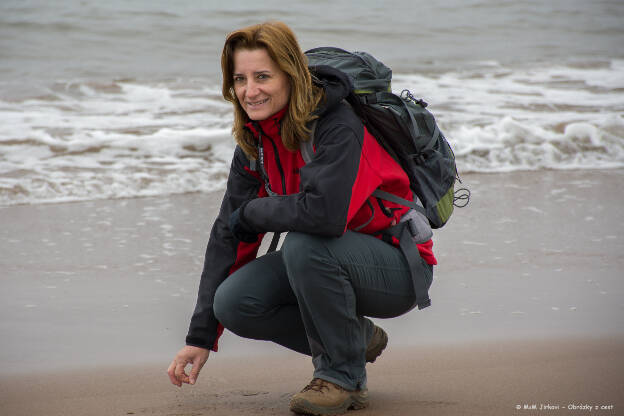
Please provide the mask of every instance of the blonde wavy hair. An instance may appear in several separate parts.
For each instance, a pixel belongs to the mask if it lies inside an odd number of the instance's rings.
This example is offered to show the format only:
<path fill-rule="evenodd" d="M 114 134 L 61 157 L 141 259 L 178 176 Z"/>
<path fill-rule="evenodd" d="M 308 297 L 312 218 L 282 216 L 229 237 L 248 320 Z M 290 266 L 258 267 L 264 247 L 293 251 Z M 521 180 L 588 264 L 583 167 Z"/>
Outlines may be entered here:
<path fill-rule="evenodd" d="M 312 113 L 323 99 L 324 95 L 323 89 L 312 83 L 312 78 L 307 66 L 308 62 L 300 47 L 292 30 L 285 24 L 281 22 L 266 22 L 237 30 L 229 34 L 225 42 L 221 58 L 221 66 L 223 75 L 222 94 L 224 99 L 234 104 L 234 121 L 232 129 L 232 133 L 237 143 L 250 158 L 258 158 L 256 143 L 251 132 L 244 128 L 249 118 L 236 97 L 233 78 L 234 68 L 234 51 L 240 48 L 251 50 L 265 49 L 271 58 L 281 70 L 285 72 L 290 82 L 291 90 L 288 107 L 281 124 L 281 138 L 286 148 L 293 151 L 298 149 L 301 141 L 308 140 L 310 131 L 306 126 L 308 122 L 316 118 Z"/>

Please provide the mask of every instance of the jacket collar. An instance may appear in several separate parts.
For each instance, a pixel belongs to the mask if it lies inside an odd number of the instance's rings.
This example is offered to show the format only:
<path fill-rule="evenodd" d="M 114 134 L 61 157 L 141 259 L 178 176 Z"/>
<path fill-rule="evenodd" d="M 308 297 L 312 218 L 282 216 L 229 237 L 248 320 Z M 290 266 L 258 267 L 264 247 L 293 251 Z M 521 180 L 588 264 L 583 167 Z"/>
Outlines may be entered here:
<path fill-rule="evenodd" d="M 251 131 L 256 138 L 259 136 L 260 131 L 264 134 L 268 135 L 272 137 L 279 137 L 280 134 L 281 122 L 287 110 L 287 106 L 281 109 L 281 110 L 264 120 L 256 121 L 251 120 L 246 123 L 246 127 Z"/>

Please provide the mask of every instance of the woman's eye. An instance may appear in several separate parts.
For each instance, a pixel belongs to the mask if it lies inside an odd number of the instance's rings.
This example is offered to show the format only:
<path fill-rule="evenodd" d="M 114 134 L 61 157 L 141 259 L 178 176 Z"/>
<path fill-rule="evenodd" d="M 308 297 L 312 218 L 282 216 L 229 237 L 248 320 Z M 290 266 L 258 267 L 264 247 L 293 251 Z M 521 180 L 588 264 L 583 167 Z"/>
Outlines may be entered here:
<path fill-rule="evenodd" d="M 268 79 L 269 77 L 269 75 L 267 74 L 260 74 L 256 77 L 259 79 Z"/>
<path fill-rule="evenodd" d="M 235 83 L 239 83 L 244 81 L 244 77 L 240 76 L 235 76 L 234 75 L 233 80 Z"/>

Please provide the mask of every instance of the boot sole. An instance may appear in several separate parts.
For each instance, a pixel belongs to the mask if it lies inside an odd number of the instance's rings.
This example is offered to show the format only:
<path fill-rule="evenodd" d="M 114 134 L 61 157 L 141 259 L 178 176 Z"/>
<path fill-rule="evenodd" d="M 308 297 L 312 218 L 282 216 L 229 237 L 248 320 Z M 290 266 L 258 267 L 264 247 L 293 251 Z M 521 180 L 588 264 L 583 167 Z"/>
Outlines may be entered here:
<path fill-rule="evenodd" d="M 369 406 L 368 395 L 368 390 L 362 392 L 352 393 L 349 398 L 339 405 L 330 407 L 319 406 L 315 405 L 307 400 L 295 398 L 290 402 L 290 410 L 296 413 L 309 415 L 320 416 L 340 415 L 345 413 L 349 410 L 357 410 L 365 408 Z"/>

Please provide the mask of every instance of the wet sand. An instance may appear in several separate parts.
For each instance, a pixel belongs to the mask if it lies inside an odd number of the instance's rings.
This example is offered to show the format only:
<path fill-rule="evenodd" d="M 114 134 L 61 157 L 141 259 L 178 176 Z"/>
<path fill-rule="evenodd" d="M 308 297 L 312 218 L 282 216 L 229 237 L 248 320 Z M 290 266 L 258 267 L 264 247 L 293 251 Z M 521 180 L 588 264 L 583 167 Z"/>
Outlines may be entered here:
<path fill-rule="evenodd" d="M 478 415 L 587 414 L 620 415 L 624 405 L 623 347 L 624 339 L 578 339 L 483 343 L 426 347 L 391 347 L 376 363 L 368 365 L 371 406 L 367 409 L 348 412 L 358 416 L 381 415 L 409 416 L 416 415 Z M 169 384 L 163 368 L 156 366 L 105 367 L 96 371 L 81 371 L 21 376 L 3 380 L 0 389 L 3 415 L 168 415 L 185 416 L 212 415 L 219 416 L 242 415 L 289 415 L 288 405 L 291 395 L 301 389 L 309 380 L 311 365 L 308 360 L 293 353 L 286 353 L 279 357 L 210 358 L 195 386 L 179 389 Z M 567 406 L 583 404 L 614 408 L 570 411 Z M 527 411 L 524 406 L 534 406 L 538 409 L 545 405 L 558 406 L 559 410 Z"/>
<path fill-rule="evenodd" d="M 424 414 L 591 414 L 588 410 L 567 410 L 569 404 L 616 406 L 612 409 L 594 409 L 591 413 L 615 415 L 622 411 L 624 334 L 624 284 L 621 277 L 624 260 L 623 170 L 553 172 L 549 171 L 465 176 L 464 181 L 473 192 L 470 207 L 457 211 L 449 224 L 435 235 L 435 250 L 439 261 L 431 294 L 434 306 L 391 320 L 377 320 L 390 334 L 390 347 L 379 362 L 369 367 L 370 408 L 352 414 L 401 415 Z M 179 389 L 169 384 L 164 370 L 182 343 L 193 307 L 209 229 L 220 203 L 221 193 L 149 198 L 0 208 L 0 404 L 3 414 L 92 415 L 140 414 L 175 415 L 288 414 L 288 397 L 308 383 L 312 370 L 310 360 L 267 343 L 244 340 L 226 332 L 219 353 L 212 354 L 196 386 Z M 526 404 L 565 406 L 557 410 L 515 410 Z"/>

